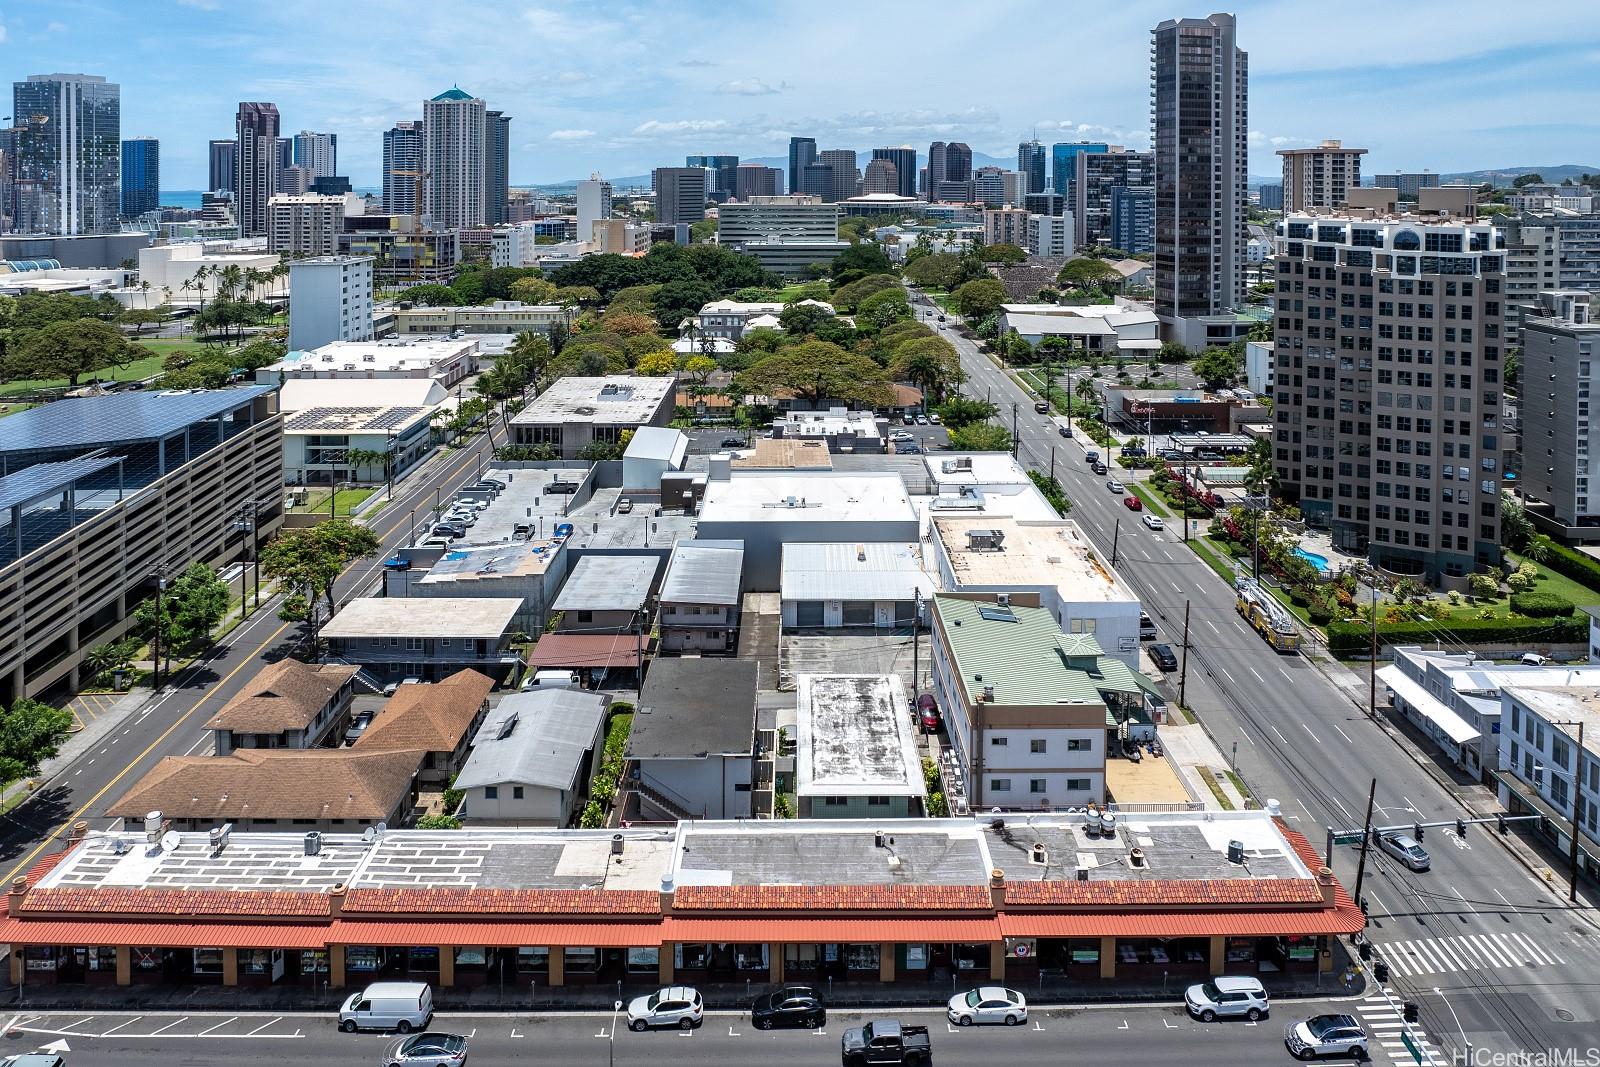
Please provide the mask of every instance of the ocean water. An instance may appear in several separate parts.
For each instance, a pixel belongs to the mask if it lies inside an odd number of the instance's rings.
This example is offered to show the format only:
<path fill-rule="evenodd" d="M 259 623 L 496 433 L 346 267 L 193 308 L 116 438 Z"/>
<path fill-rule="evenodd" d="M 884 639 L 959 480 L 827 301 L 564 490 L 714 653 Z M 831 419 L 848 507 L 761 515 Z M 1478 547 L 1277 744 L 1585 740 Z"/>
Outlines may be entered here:
<path fill-rule="evenodd" d="M 198 211 L 201 207 L 203 190 L 167 190 L 160 193 L 160 205 L 164 207 L 172 207 Z M 359 194 L 380 194 L 382 189 L 370 187 L 355 187 L 354 191 Z"/>

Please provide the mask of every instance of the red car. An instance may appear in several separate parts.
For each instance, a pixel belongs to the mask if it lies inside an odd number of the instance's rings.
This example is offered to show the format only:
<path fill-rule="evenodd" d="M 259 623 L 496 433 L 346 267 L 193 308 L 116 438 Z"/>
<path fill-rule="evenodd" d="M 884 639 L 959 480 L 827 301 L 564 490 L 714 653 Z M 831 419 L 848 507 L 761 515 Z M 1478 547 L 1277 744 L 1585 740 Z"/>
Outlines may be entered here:
<path fill-rule="evenodd" d="M 1123 502 L 1126 507 L 1133 512 L 1141 511 L 1143 507 L 1142 500 L 1136 496 L 1131 494 L 1124 497 Z"/>
<path fill-rule="evenodd" d="M 918 697 L 916 703 L 920 728 L 927 734 L 936 734 L 942 725 L 941 717 L 934 698 L 931 694 L 925 693 Z"/>

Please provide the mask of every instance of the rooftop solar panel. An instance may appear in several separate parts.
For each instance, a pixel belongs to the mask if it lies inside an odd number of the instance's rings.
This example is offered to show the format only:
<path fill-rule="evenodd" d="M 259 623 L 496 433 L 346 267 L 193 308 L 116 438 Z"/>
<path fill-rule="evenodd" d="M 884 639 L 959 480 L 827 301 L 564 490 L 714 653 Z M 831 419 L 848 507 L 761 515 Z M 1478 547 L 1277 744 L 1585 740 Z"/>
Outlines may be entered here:
<path fill-rule="evenodd" d="M 237 388 L 166 393 L 131 392 L 61 400 L 0 419 L 0 453 L 28 450 L 49 450 L 93 447 L 167 437 L 195 423 L 213 418 L 277 388 L 270 385 L 255 385 Z"/>
<path fill-rule="evenodd" d="M 63 462 L 36 464 L 14 474 L 0 478 L 0 511 L 35 501 L 80 479 L 115 466 L 122 458 L 117 456 L 81 458 Z"/>

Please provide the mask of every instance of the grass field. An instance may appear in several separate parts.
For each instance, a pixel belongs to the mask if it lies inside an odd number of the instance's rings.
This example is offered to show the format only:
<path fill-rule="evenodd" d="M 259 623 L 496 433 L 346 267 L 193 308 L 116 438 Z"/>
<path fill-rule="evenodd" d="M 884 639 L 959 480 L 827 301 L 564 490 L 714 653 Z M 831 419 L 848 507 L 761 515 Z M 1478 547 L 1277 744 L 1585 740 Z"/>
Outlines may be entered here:
<path fill-rule="evenodd" d="M 354 508 L 378 491 L 376 487 L 340 489 L 332 506 L 332 513 L 338 515 L 349 515 Z M 329 513 L 330 509 L 328 490 L 313 490 L 306 503 L 291 509 L 292 513 L 303 514 Z"/>
<path fill-rule="evenodd" d="M 96 380 L 111 381 L 127 381 L 144 379 L 161 372 L 166 352 L 136 360 L 122 367 L 109 369 L 102 375 L 91 377 L 80 381 L 80 385 Z M 68 384 L 65 379 L 51 380 L 19 380 L 0 385 L 0 397 L 20 395 L 41 389 L 62 388 Z"/>

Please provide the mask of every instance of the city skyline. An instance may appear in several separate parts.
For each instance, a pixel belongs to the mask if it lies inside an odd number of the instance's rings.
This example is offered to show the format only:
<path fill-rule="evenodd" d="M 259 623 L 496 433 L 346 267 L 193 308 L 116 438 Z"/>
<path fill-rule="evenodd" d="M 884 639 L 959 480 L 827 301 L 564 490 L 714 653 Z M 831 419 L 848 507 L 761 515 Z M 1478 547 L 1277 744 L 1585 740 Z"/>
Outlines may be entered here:
<path fill-rule="evenodd" d="M 1047 33 L 1015 38 L 1015 66 L 1037 73 L 1014 82 L 990 79 L 980 95 L 961 82 L 920 78 L 904 63 L 889 63 L 803 10 L 760 12 L 718 27 L 718 47 L 688 35 L 698 19 L 661 18 L 661 4 L 636 3 L 613 15 L 553 4 L 505 11 L 468 4 L 442 9 L 402 4 L 388 20 L 296 3 L 240 10 L 214 0 L 176 0 L 162 32 L 152 32 L 148 10 L 77 11 L 28 2 L 5 13 L 6 40 L 23 61 L 12 77 L 62 70 L 100 74 L 123 86 L 124 131 L 160 138 L 167 187 L 198 189 L 207 183 L 207 139 L 227 136 L 239 100 L 277 102 L 287 130 L 324 130 L 339 135 L 342 170 L 360 187 L 381 185 L 382 134 L 397 121 L 420 118 L 421 102 L 456 84 L 519 120 L 511 138 L 510 181 L 519 184 L 575 180 L 589 173 L 637 176 L 696 151 L 783 158 L 790 136 L 816 137 L 819 149 L 964 141 L 980 154 L 1014 158 L 1019 141 L 1099 140 L 1148 148 L 1148 29 L 1168 17 L 1205 17 L 1212 5 L 1133 4 L 1095 15 L 1095 46 L 1059 63 L 1060 40 Z M 1275 150 L 1337 137 L 1369 147 L 1367 172 L 1595 162 L 1581 157 L 1597 126 L 1549 114 L 1547 86 L 1580 81 L 1600 44 L 1600 30 L 1575 22 L 1554 42 L 1543 27 L 1460 17 L 1459 6 L 1424 3 L 1400 9 L 1360 4 L 1335 26 L 1319 26 L 1314 53 L 1303 47 L 1308 4 L 1227 4 L 1239 19 L 1239 44 L 1253 55 L 1249 171 L 1259 177 L 1278 172 Z M 483 37 L 520 29 L 559 48 L 562 61 L 534 67 L 478 49 Z M 960 60 L 961 37 L 947 34 L 919 47 L 916 70 Z M 1425 59 L 1371 49 L 1371 26 L 1398 40 L 1426 40 Z M 388 41 L 397 49 L 421 32 L 437 47 L 398 66 L 383 61 Z M 372 45 L 358 58 L 339 45 L 342 21 Z M 175 60 L 166 45 L 178 30 L 197 44 Z M 999 17 L 1035 18 L 1032 5 L 1011 4 Z M 1384 103 L 1396 91 L 1406 94 L 1403 110 Z M 928 17 L 927 8 L 906 6 L 907 17 Z M 304 34 L 311 17 L 328 31 Z"/>

